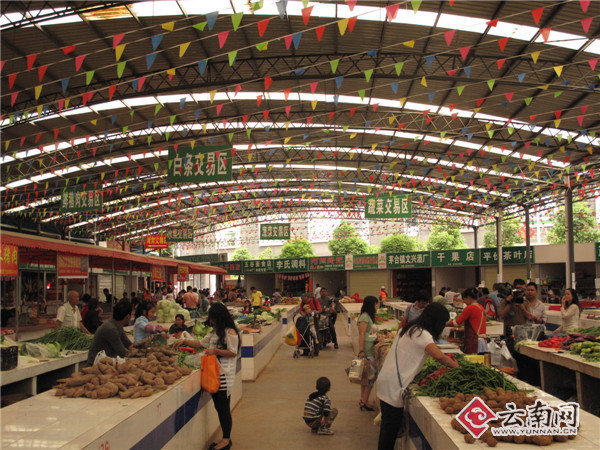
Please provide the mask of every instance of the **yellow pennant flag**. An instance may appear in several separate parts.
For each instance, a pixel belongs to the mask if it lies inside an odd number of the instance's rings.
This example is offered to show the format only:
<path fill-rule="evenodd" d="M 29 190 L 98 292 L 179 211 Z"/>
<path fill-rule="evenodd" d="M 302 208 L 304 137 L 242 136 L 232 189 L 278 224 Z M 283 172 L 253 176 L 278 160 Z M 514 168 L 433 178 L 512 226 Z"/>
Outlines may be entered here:
<path fill-rule="evenodd" d="M 461 169 L 459 172 L 462 177 L 464 174 L 464 169 Z"/>
<path fill-rule="evenodd" d="M 207 125 L 205 122 L 202 126 L 203 133 L 207 133 Z"/>
<path fill-rule="evenodd" d="M 65 98 L 65 109 L 69 108 L 69 106 L 71 98 L 67 98 L 66 100 Z"/>
<path fill-rule="evenodd" d="M 285 128 L 287 132 L 290 124 L 290 123 L 291 122 L 287 121 L 285 123 Z"/>
<path fill-rule="evenodd" d="M 378 147 L 376 146 L 379 144 L 375 143 L 373 144 L 372 145 L 372 150 L 376 150 L 374 149 Z"/>
<path fill-rule="evenodd" d="M 479 108 L 474 108 L 474 112 L 477 113 L 479 113 L 481 109 L 481 107 L 477 107 Z"/>
<path fill-rule="evenodd" d="M 354 139 L 357 135 L 357 133 L 353 133 L 350 135 L 350 139 Z"/>
<path fill-rule="evenodd" d="M 556 119 L 555 121 L 554 119 L 554 124 L 556 128 L 559 128 L 560 127 L 561 119 Z"/>
<path fill-rule="evenodd" d="M 531 53 L 531 57 L 534 63 L 535 64 L 536 64 L 538 59 L 541 52 L 540 51 L 536 51 Z"/>
<path fill-rule="evenodd" d="M 97 125 L 97 121 L 99 120 L 96 119 L 94 119 L 89 122 L 95 126 Z"/>
<path fill-rule="evenodd" d="M 354 153 L 350 153 L 349 156 L 351 161 L 353 159 L 354 155 Z"/>
<path fill-rule="evenodd" d="M 190 147 L 193 149 L 195 145 L 196 141 L 194 140 L 193 139 L 190 143 Z"/>
<path fill-rule="evenodd" d="M 176 73 L 176 69 L 174 68 L 170 68 L 172 69 L 168 69 L 167 72 L 168 75 L 175 75 Z"/>
<path fill-rule="evenodd" d="M 284 140 L 284 145 L 288 143 L 291 139 L 291 137 L 286 137 Z"/>
<path fill-rule="evenodd" d="M 407 99 L 407 97 L 403 97 L 405 98 L 399 98 L 400 106 L 401 107 L 403 107 Z"/>
<path fill-rule="evenodd" d="M 561 146 L 560 148 L 559 146 L 559 150 L 563 153 L 565 153 L 566 149 L 565 146 Z"/>
<path fill-rule="evenodd" d="M 543 90 L 547 90 L 549 88 L 549 84 L 545 84 L 547 85 L 541 85 L 536 88 Z"/>
<path fill-rule="evenodd" d="M 538 171 L 536 171 L 534 172 L 537 178 L 539 178 L 539 176 L 540 172 Z"/>
<path fill-rule="evenodd" d="M 188 42 L 181 44 L 179 47 L 179 56 L 180 58 L 183 57 L 191 43 L 192 42 Z"/>
<path fill-rule="evenodd" d="M 415 42 L 414 40 L 410 40 L 412 41 L 407 41 L 403 42 L 403 45 L 406 46 L 410 48 L 414 48 Z"/>
<path fill-rule="evenodd" d="M 213 102 L 217 91 L 215 90 L 211 90 L 209 93 L 210 99 L 210 103 L 212 104 Z"/>
<path fill-rule="evenodd" d="M 338 26 L 340 34 L 341 35 L 343 36 L 345 33 L 348 25 L 349 19 L 346 18 L 339 21 L 338 22 Z"/>
<path fill-rule="evenodd" d="M 273 167 L 271 164 L 268 169 L 269 172 L 271 172 Z"/>
<path fill-rule="evenodd" d="M 311 102 L 312 110 L 314 111 L 317 105 L 318 101 L 316 100 L 312 100 Z"/>
<path fill-rule="evenodd" d="M 397 116 L 390 116 L 388 119 L 390 125 L 396 120 Z"/>
<path fill-rule="evenodd" d="M 286 164 L 289 164 L 291 162 L 291 158 L 287 158 L 289 159 L 286 159 Z"/>
<path fill-rule="evenodd" d="M 425 87 L 427 87 L 427 83 L 426 78 L 427 77 L 423 76 L 420 84 L 424 86 Z"/>
<path fill-rule="evenodd" d="M 165 23 L 161 25 L 162 28 L 168 31 L 173 31 L 174 27 L 174 21 L 170 21 L 172 22 Z"/>
<path fill-rule="evenodd" d="M 488 123 L 487 122 L 485 126 L 487 131 L 488 130 L 491 128 L 492 124 L 493 123 L 489 122 Z"/>
<path fill-rule="evenodd" d="M 37 108 L 37 112 L 38 116 L 42 116 L 41 115 L 43 111 L 43 105 L 38 105 Z"/>
<path fill-rule="evenodd" d="M 37 85 L 39 86 L 35 86 L 35 99 L 38 100 L 41 94 L 42 89 L 42 85 Z"/>
<path fill-rule="evenodd" d="M 564 66 L 560 65 L 562 66 L 555 66 L 554 69 L 558 77 L 560 77 L 562 73 L 563 69 Z"/>
<path fill-rule="evenodd" d="M 116 61 L 119 61 L 122 55 L 127 44 L 121 44 L 115 47 L 115 53 Z"/>
<path fill-rule="evenodd" d="M 252 160 L 252 153 L 248 153 L 248 162 L 251 162 Z"/>

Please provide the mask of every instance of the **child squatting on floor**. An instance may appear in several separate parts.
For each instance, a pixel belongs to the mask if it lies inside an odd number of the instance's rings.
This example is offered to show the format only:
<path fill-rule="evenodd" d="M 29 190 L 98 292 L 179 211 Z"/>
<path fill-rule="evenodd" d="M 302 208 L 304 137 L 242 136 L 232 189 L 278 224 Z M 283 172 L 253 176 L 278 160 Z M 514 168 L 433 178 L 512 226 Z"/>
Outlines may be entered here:
<path fill-rule="evenodd" d="M 333 435 L 334 433 L 330 428 L 338 413 L 337 408 L 331 408 L 331 401 L 327 395 L 331 387 L 330 380 L 326 377 L 320 377 L 316 383 L 316 387 L 317 391 L 310 394 L 304 406 L 304 414 L 303 418 L 306 424 L 310 427 L 312 432 L 321 435 Z"/>

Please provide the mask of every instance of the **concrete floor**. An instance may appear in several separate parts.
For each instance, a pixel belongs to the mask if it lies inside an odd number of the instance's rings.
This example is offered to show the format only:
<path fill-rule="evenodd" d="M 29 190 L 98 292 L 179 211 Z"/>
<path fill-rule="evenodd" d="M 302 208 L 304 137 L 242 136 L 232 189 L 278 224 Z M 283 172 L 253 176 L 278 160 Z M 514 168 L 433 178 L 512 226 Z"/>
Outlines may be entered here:
<path fill-rule="evenodd" d="M 255 382 L 244 382 L 242 399 L 232 413 L 233 421 L 232 439 L 234 448 L 247 450 L 258 449 L 376 449 L 380 429 L 372 423 L 378 412 L 359 411 L 360 386 L 349 382 L 344 370 L 354 356 L 350 339 L 339 323 L 336 328 L 340 348 L 334 351 L 332 343 L 314 359 L 305 358 L 293 359 L 292 355 L 294 348 L 283 344 L 276 353 L 271 361 Z M 338 408 L 339 414 L 331 428 L 336 433 L 332 436 L 313 435 L 302 419 L 304 404 L 309 394 L 315 390 L 316 379 L 326 375 L 331 381 L 332 387 L 329 395 L 333 406 Z M 371 404 L 376 403 L 374 391 L 371 400 Z"/>

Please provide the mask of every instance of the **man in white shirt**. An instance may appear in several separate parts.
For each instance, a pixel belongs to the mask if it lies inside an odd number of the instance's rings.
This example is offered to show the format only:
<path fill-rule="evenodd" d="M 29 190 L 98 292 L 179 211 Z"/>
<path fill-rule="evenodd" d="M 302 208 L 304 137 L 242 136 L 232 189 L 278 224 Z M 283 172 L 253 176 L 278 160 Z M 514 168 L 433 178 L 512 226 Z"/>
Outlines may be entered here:
<path fill-rule="evenodd" d="M 69 291 L 67 295 L 67 302 L 58 308 L 56 320 L 57 327 L 70 326 L 79 328 L 89 335 L 90 333 L 83 324 L 81 315 L 77 305 L 79 302 L 79 293 L 76 291 Z"/>
<path fill-rule="evenodd" d="M 321 287 L 319 283 L 317 283 L 314 292 L 314 296 L 315 298 L 319 298 L 320 297 Z"/>
<path fill-rule="evenodd" d="M 529 282 L 526 286 L 525 291 L 525 299 L 529 302 L 530 308 L 530 312 L 527 317 L 528 322 L 534 324 L 545 324 L 547 316 L 546 309 L 546 305 L 537 298 L 537 284 L 533 282 Z"/>

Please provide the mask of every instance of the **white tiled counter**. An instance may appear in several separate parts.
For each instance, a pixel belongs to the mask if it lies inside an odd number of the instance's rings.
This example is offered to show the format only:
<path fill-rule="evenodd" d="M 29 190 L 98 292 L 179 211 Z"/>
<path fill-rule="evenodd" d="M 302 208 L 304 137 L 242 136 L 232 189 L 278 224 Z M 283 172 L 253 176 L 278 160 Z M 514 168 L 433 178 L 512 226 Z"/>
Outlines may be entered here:
<path fill-rule="evenodd" d="M 242 379 L 245 381 L 254 381 L 271 360 L 275 353 L 283 342 L 282 336 L 284 332 L 281 321 L 276 320 L 269 325 L 263 327 L 260 333 L 256 333 L 242 334 L 241 352 L 242 370 Z"/>
<path fill-rule="evenodd" d="M 410 399 L 409 407 L 410 415 L 410 432 L 405 434 L 400 448 L 411 449 L 431 448 L 435 450 L 472 449 L 490 449 L 485 443 L 478 441 L 473 444 L 466 444 L 463 436 L 459 431 L 452 429 L 450 422 L 455 415 L 447 414 L 440 408 L 438 399 L 429 397 L 415 397 Z M 600 446 L 600 419 L 592 414 L 580 410 L 580 428 L 579 433 L 575 440 L 570 440 L 566 442 L 552 442 L 551 448 L 558 449 L 597 450 Z M 520 388 L 535 391 L 527 395 L 534 395 L 552 405 L 563 403 L 561 400 L 520 381 L 509 377 Z M 517 446 L 513 443 L 499 441 L 495 449 L 540 448 L 536 445 L 523 443 Z"/>
<path fill-rule="evenodd" d="M 86 398 L 59 398 L 54 396 L 54 389 L 0 410 L 2 448 L 27 448 L 112 449 L 130 448 L 137 449 L 178 448 L 204 448 L 219 428 L 218 419 L 210 394 L 200 391 L 200 371 L 196 370 L 165 390 L 146 398 L 130 399 L 111 398 L 102 400 L 94 400 Z M 240 362 L 230 403 L 232 408 L 239 402 L 242 392 Z"/>
<path fill-rule="evenodd" d="M 294 316 L 298 313 L 299 309 L 299 304 L 293 305 L 282 305 L 278 304 L 272 307 L 272 311 L 276 311 L 281 308 L 282 335 L 285 335 L 290 327 L 294 322 Z"/>

